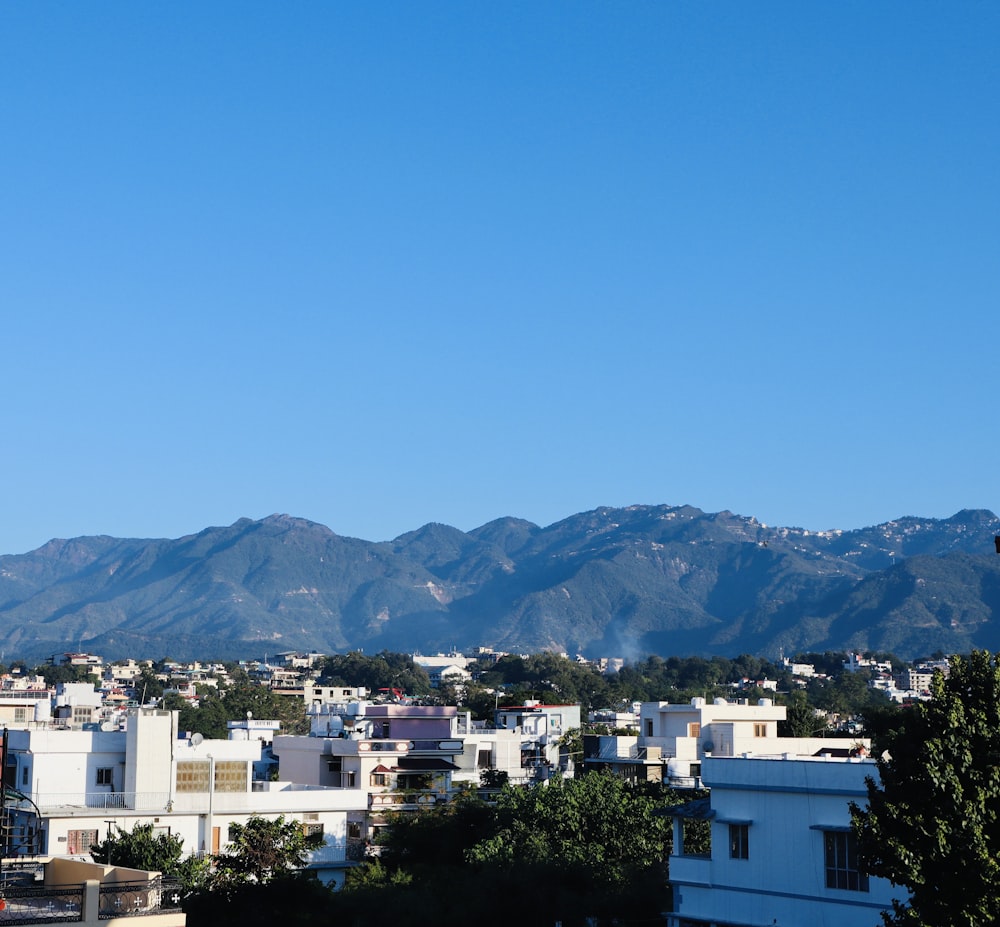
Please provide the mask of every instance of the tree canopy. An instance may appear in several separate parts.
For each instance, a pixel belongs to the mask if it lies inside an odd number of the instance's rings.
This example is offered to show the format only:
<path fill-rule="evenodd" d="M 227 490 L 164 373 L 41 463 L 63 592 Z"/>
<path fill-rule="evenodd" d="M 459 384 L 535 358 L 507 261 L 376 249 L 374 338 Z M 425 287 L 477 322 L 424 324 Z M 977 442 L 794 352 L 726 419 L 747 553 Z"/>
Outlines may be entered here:
<path fill-rule="evenodd" d="M 208 738 L 225 739 L 228 735 L 227 722 L 246 719 L 248 711 L 255 717 L 280 720 L 283 733 L 307 733 L 309 724 L 305 716 L 304 704 L 301 699 L 279 695 L 265 686 L 255 685 L 248 681 L 239 681 L 226 688 L 218 689 L 207 687 L 199 690 L 199 706 L 195 707 L 177 695 L 165 695 L 163 708 L 180 710 L 179 725 L 181 730 L 200 733 Z"/>
<path fill-rule="evenodd" d="M 208 875 L 208 861 L 184 854 L 182 838 L 162 832 L 156 834 L 153 824 L 135 824 L 131 831 L 126 831 L 119 827 L 113 832 L 109 832 L 105 839 L 91 845 L 90 852 L 95 862 L 149 871 L 156 871 L 168 877 L 177 879 L 188 889 L 200 887 Z"/>
<path fill-rule="evenodd" d="M 894 901 L 894 910 L 883 915 L 886 925 L 977 927 L 1000 923 L 1000 658 L 982 650 L 949 659 L 949 675 L 934 674 L 931 700 L 913 706 L 877 731 L 874 744 L 880 781 L 868 778 L 866 808 L 852 803 L 851 811 L 862 865 L 872 875 L 881 876 L 908 890 L 909 898 Z"/>
<path fill-rule="evenodd" d="M 399 927 L 448 922 L 465 917 L 473 905 L 479 927 L 517 923 L 529 927 L 587 923 L 592 917 L 610 923 L 612 919 L 656 919 L 668 905 L 664 863 L 671 834 L 667 819 L 656 814 L 656 809 L 679 800 L 663 786 L 634 785 L 601 773 L 591 773 L 580 779 L 553 779 L 546 786 L 529 787 L 504 785 L 492 806 L 471 794 L 440 808 L 394 818 L 382 842 L 382 858 L 349 873 L 346 891 L 337 894 L 337 906 L 346 919 L 379 905 L 390 908 Z M 486 895 L 490 905 L 477 904 Z"/>
<path fill-rule="evenodd" d="M 373 657 L 357 651 L 325 657 L 319 664 L 321 682 L 325 684 L 342 685 L 355 687 L 363 686 L 373 693 L 377 693 L 379 689 L 398 688 L 410 695 L 424 695 L 431 691 L 430 679 L 425 669 L 415 664 L 410 655 L 384 651 Z"/>
<path fill-rule="evenodd" d="M 306 841 L 300 824 L 294 821 L 285 821 L 283 815 L 273 820 L 255 816 L 248 819 L 246 824 L 229 824 L 229 841 L 225 851 L 214 856 L 215 869 L 212 881 L 213 889 L 234 887 L 249 883 L 262 884 L 277 878 L 287 878 L 300 870 L 306 858 Z"/>

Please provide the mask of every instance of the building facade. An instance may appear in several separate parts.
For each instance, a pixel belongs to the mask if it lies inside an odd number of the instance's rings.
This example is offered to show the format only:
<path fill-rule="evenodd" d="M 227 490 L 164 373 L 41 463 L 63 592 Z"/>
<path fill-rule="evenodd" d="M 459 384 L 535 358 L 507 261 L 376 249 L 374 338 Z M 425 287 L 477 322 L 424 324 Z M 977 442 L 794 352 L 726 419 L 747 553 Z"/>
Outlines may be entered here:
<path fill-rule="evenodd" d="M 869 759 L 786 755 L 703 759 L 702 777 L 711 795 L 675 811 L 673 849 L 669 862 L 674 907 L 668 918 L 668 927 L 763 927 L 767 925 L 870 927 L 880 922 L 880 916 L 903 891 L 885 880 L 867 877 L 859 870 L 848 802 L 865 803 L 865 776 L 875 774 L 875 763 Z M 699 841 L 693 849 L 690 828 L 700 826 Z M 710 835 L 709 846 L 705 846 L 706 829 Z"/>

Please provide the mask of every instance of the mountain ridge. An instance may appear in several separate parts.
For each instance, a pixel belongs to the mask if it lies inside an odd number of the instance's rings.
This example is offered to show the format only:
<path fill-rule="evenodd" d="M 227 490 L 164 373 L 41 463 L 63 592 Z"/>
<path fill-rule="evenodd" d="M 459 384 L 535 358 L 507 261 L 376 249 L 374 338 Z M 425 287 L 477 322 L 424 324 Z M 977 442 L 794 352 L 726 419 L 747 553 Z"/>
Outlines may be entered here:
<path fill-rule="evenodd" d="M 554 649 L 600 656 L 779 654 L 812 649 L 891 649 L 903 657 L 982 646 L 1000 650 L 1000 560 L 992 550 L 1000 519 L 987 509 L 965 509 L 944 520 L 907 516 L 865 528 L 821 531 L 773 526 L 727 511 L 709 513 L 690 505 L 638 505 L 577 513 L 545 527 L 509 516 L 466 531 L 433 522 L 384 542 L 346 537 L 313 520 L 277 513 L 258 520 L 246 518 L 178 538 L 130 539 L 103 535 L 51 540 L 31 553 L 0 556 L 0 645 L 8 655 L 41 657 L 68 649 L 91 649 L 113 659 L 121 655 L 234 658 L 259 655 L 261 649 L 420 650 L 481 645 L 521 652 Z"/>

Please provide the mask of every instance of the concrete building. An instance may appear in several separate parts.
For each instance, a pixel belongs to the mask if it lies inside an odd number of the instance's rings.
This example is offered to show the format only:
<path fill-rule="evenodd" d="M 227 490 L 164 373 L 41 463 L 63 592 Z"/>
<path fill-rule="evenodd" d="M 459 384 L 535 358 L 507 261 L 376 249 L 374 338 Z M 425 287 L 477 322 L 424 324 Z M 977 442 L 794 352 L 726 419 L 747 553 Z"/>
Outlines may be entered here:
<path fill-rule="evenodd" d="M 881 879 L 869 878 L 858 870 L 855 846 L 850 827 L 849 801 L 865 802 L 865 776 L 877 774 L 871 759 L 784 755 L 704 758 L 701 775 L 711 794 L 674 812 L 674 839 L 669 864 L 674 906 L 668 918 L 668 927 L 761 927 L 765 925 L 837 925 L 841 927 L 869 927 L 880 922 L 880 912 L 891 907 L 892 897 L 901 898 L 902 890 Z M 685 848 L 686 830 L 696 824 L 710 829 L 710 850 L 696 854 Z"/>
<path fill-rule="evenodd" d="M 328 788 L 349 795 L 354 806 L 347 820 L 348 854 L 357 859 L 374 840 L 388 812 L 411 810 L 449 801 L 452 794 L 452 775 L 458 768 L 454 760 L 463 753 L 463 743 L 455 734 L 457 710 L 454 706 L 412 706 L 358 702 L 316 704 L 310 708 L 311 736 L 276 735 L 272 746 L 278 760 L 281 779 Z"/>
<path fill-rule="evenodd" d="M 91 844 L 116 827 L 129 831 L 137 824 L 151 824 L 183 839 L 185 850 L 198 853 L 219 852 L 226 845 L 230 823 L 244 824 L 253 816 L 299 821 L 306 835 L 323 835 L 323 845 L 313 852 L 310 864 L 326 882 L 338 879 L 347 863 L 347 816 L 364 808 L 355 792 L 292 783 L 255 780 L 254 767 L 262 762 L 262 741 L 245 737 L 232 740 L 206 740 L 197 735 L 187 738 L 178 737 L 177 712 L 136 708 L 128 714 L 125 731 L 33 729 L 8 731 L 7 773 L 23 797 L 10 806 L 11 825 L 19 836 L 12 851 L 25 855 L 85 856 Z"/>
<path fill-rule="evenodd" d="M 639 781 L 662 781 L 679 788 L 701 788 L 701 762 L 710 755 L 726 757 L 791 750 L 805 754 L 834 751 L 846 755 L 856 741 L 850 738 L 778 738 L 778 723 L 786 718 L 786 708 L 765 698 L 756 701 L 694 698 L 688 703 L 650 702 L 640 704 L 640 733 L 635 736 L 584 736 L 584 762 L 588 768 L 601 769 Z"/>
<path fill-rule="evenodd" d="M 522 755 L 521 766 L 526 769 L 561 771 L 572 775 L 578 757 L 573 757 L 560 747 L 560 741 L 569 731 L 581 729 L 581 708 L 579 704 L 547 705 L 535 700 L 529 700 L 520 706 L 499 708 L 494 713 L 496 728 L 516 731 L 520 735 Z"/>
<path fill-rule="evenodd" d="M 462 753 L 454 757 L 453 761 L 457 767 L 452 776 L 453 783 L 465 783 L 479 787 L 484 773 L 488 771 L 498 774 L 512 784 L 529 784 L 540 780 L 539 774 L 548 769 L 532 764 L 526 767 L 522 765 L 525 758 L 534 759 L 534 750 L 524 749 L 522 733 L 518 728 L 506 729 L 471 720 L 471 715 L 467 713 L 458 718 L 455 734 L 462 744 Z"/>
<path fill-rule="evenodd" d="M 457 685 L 471 680 L 471 674 L 467 669 L 468 664 L 473 661 L 459 653 L 451 653 L 426 656 L 415 653 L 412 657 L 414 664 L 424 669 L 428 674 L 432 688 L 436 688 L 448 684 Z"/>

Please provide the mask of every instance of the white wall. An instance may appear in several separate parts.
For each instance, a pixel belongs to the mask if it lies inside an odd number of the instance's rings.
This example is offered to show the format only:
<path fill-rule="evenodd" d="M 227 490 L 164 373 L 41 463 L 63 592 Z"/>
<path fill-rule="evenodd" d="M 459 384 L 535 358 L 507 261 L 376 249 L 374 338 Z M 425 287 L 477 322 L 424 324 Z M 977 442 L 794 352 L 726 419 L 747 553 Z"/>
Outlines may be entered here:
<path fill-rule="evenodd" d="M 710 787 L 712 812 L 712 859 L 670 856 L 670 880 L 674 884 L 675 912 L 684 917 L 712 920 L 734 925 L 788 924 L 813 925 L 835 924 L 839 927 L 871 927 L 879 922 L 879 911 L 890 905 L 892 896 L 900 897 L 900 891 L 881 879 L 870 879 L 868 892 L 826 888 L 823 828 L 842 830 L 850 825 L 848 801 L 865 801 L 864 778 L 876 772 L 871 761 L 823 759 L 705 758 L 702 769 L 703 781 Z M 729 823 L 749 822 L 749 859 L 731 859 L 729 851 Z"/>

